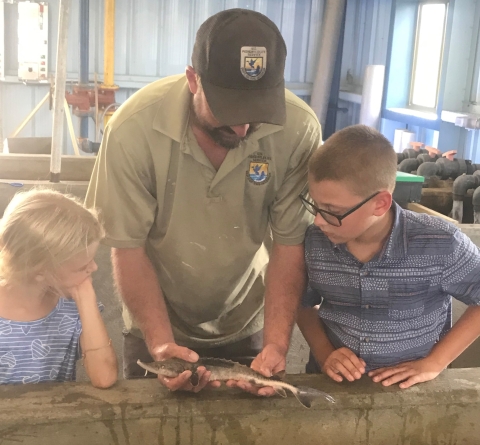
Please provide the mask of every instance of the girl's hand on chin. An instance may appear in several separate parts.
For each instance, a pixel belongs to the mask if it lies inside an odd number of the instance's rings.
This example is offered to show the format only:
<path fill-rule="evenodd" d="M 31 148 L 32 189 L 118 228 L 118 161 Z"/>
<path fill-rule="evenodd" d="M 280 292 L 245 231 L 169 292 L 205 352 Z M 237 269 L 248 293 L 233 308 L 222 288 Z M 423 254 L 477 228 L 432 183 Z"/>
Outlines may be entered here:
<path fill-rule="evenodd" d="M 81 300 L 91 297 L 96 298 L 92 283 L 92 276 L 88 276 L 84 281 L 77 285 L 67 289 L 68 295 L 73 300 L 77 303 Z"/>

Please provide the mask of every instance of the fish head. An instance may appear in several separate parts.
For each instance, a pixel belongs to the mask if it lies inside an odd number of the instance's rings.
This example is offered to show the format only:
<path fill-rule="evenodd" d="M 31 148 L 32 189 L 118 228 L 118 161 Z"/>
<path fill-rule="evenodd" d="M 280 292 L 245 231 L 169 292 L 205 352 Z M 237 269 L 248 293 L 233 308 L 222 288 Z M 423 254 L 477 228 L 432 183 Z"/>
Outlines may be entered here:
<path fill-rule="evenodd" d="M 153 364 L 158 374 L 167 377 L 172 378 L 177 376 L 186 370 L 190 370 L 189 363 L 179 359 L 173 358 L 165 360 L 156 362 Z"/>

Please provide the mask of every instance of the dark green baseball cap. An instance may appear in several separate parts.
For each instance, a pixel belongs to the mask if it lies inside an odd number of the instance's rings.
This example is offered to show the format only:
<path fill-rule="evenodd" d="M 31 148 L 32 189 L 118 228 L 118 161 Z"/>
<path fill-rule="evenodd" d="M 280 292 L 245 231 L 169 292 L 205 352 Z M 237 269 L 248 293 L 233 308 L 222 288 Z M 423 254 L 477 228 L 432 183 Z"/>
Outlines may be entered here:
<path fill-rule="evenodd" d="M 228 126 L 252 123 L 268 123 L 282 126 L 286 119 L 284 70 L 286 55 L 286 45 L 277 26 L 263 14 L 250 10 L 237 8 L 219 12 L 206 20 L 198 30 L 192 56 L 192 65 L 199 76 L 209 106 L 216 119 L 221 123 Z"/>

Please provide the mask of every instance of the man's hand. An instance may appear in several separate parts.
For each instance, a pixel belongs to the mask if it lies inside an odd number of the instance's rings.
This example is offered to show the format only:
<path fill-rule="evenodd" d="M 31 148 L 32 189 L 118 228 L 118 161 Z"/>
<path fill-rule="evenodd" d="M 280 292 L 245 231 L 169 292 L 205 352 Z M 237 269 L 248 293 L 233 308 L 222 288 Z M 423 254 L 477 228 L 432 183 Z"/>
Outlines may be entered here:
<path fill-rule="evenodd" d="M 444 368 L 440 365 L 427 357 L 423 359 L 402 363 L 395 366 L 380 368 L 369 372 L 368 374 L 374 382 L 381 382 L 383 386 L 389 386 L 400 382 L 399 387 L 403 389 L 408 388 L 418 383 L 429 381 L 434 379 L 441 373 Z"/>
<path fill-rule="evenodd" d="M 286 362 L 286 353 L 287 351 L 274 344 L 270 344 L 265 346 L 253 361 L 251 365 L 252 369 L 267 377 L 270 377 L 280 372 L 285 370 Z M 228 380 L 226 385 L 230 387 L 237 387 L 252 394 L 262 396 L 271 396 L 275 394 L 275 390 L 271 387 L 258 387 L 248 382 L 244 381 Z"/>
<path fill-rule="evenodd" d="M 357 357 L 350 349 L 343 347 L 333 351 L 327 358 L 321 368 L 322 372 L 337 382 L 343 382 L 343 377 L 352 382 L 361 378 L 365 371 L 366 364 L 363 359 Z"/>
<path fill-rule="evenodd" d="M 192 373 L 191 371 L 185 371 L 175 378 L 169 378 L 159 375 L 157 376 L 160 383 L 172 391 L 180 390 L 198 392 L 206 386 L 216 387 L 220 386 L 220 382 L 209 382 L 211 373 L 202 366 L 197 369 L 199 383 L 195 386 L 193 386 L 190 380 Z M 188 348 L 180 346 L 174 343 L 166 343 L 161 346 L 153 348 L 152 355 L 155 361 L 161 361 L 172 358 L 179 358 L 192 363 L 197 362 L 199 358 L 198 354 Z"/>

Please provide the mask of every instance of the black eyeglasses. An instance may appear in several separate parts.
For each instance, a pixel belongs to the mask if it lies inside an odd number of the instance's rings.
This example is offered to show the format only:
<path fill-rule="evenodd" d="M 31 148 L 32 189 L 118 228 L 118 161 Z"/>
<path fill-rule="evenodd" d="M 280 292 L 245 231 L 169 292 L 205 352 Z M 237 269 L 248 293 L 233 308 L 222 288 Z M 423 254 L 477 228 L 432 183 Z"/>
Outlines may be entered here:
<path fill-rule="evenodd" d="M 314 204 L 302 195 L 299 196 L 302 202 L 305 207 L 311 214 L 315 216 L 319 213 L 326 222 L 334 226 L 339 227 L 342 225 L 341 221 L 348 216 L 357 210 L 361 207 L 371 199 L 380 193 L 378 190 L 377 192 L 368 197 L 361 202 L 357 205 L 341 215 L 338 215 L 328 211 L 320 209 Z"/>

